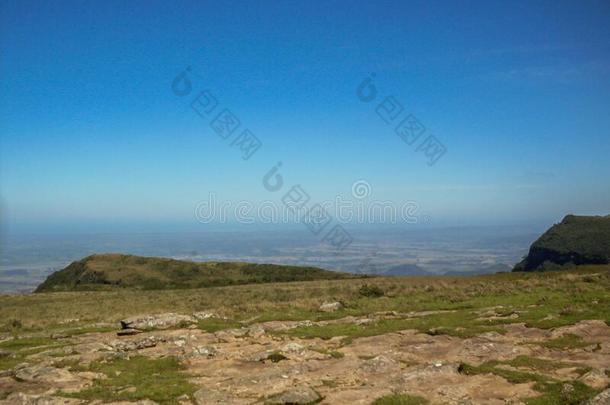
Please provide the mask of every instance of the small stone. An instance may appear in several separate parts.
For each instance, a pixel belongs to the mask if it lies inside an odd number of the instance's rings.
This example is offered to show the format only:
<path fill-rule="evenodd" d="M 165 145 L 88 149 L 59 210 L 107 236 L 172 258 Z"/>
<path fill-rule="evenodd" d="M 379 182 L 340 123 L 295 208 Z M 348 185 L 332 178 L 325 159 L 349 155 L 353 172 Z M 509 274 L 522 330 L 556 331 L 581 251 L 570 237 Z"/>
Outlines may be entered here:
<path fill-rule="evenodd" d="M 255 325 L 248 328 L 247 335 L 254 338 L 258 338 L 264 335 L 265 334 L 265 330 L 262 326 L 258 325 Z"/>
<path fill-rule="evenodd" d="M 302 405 L 314 403 L 321 400 L 321 396 L 317 392 L 312 389 L 308 387 L 300 387 L 289 390 L 277 395 L 271 397 L 264 403 L 271 404 L 287 404 Z"/>
<path fill-rule="evenodd" d="M 380 355 L 364 361 L 360 367 L 370 373 L 375 372 L 389 371 L 398 367 L 397 363 L 392 359 L 383 355 Z"/>
<path fill-rule="evenodd" d="M 273 351 L 267 351 L 263 352 L 260 352 L 253 355 L 250 359 L 251 361 L 255 361 L 264 362 L 268 360 L 269 360 L 274 363 L 287 359 L 287 357 L 280 353 Z"/>
<path fill-rule="evenodd" d="M 165 339 L 159 339 L 153 336 L 149 336 L 138 340 L 125 341 L 121 340 L 116 340 L 108 344 L 114 350 L 120 352 L 125 352 L 139 350 L 154 347 L 157 345 L 158 341 L 162 341 Z"/>
<path fill-rule="evenodd" d="M 218 316 L 216 313 L 209 311 L 201 311 L 193 314 L 193 317 L 198 320 L 202 320 L 210 318 L 218 318 Z"/>
<path fill-rule="evenodd" d="M 217 353 L 216 349 L 214 347 L 208 346 L 200 346 L 193 348 L 193 350 L 194 354 L 199 355 L 201 355 L 209 357 L 214 357 Z"/>
<path fill-rule="evenodd" d="M 301 353 L 305 348 L 304 346 L 298 343 L 294 342 L 289 342 L 291 343 L 288 343 L 282 347 L 281 351 L 287 353 Z"/>
<path fill-rule="evenodd" d="M 320 311 L 325 312 L 334 312 L 343 308 L 343 305 L 339 302 L 324 302 L 319 308 Z"/>
<path fill-rule="evenodd" d="M 137 329 L 129 328 L 125 329 L 121 329 L 123 330 L 117 332 L 117 336 L 128 336 L 137 334 L 142 333 L 142 331 Z"/>

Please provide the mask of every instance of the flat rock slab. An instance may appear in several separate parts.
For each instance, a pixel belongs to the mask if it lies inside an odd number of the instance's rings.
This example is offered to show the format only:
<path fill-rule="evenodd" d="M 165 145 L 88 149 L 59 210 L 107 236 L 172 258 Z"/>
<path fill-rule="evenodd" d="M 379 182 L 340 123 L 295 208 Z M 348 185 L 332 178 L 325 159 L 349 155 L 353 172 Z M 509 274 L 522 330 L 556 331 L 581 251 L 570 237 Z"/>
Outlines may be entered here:
<path fill-rule="evenodd" d="M 150 315 L 146 315 L 131 317 L 120 321 L 122 329 L 136 329 L 140 330 L 161 329 L 166 329 L 174 327 L 187 326 L 195 322 L 194 317 L 172 313 L 163 313 L 165 314 Z"/>

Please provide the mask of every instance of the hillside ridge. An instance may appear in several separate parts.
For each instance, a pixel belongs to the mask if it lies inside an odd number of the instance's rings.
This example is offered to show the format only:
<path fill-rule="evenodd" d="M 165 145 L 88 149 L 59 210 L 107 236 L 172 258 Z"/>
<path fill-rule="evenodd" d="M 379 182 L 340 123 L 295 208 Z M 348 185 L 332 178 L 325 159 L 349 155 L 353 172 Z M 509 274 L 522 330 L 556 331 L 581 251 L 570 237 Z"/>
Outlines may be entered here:
<path fill-rule="evenodd" d="M 117 287 L 143 289 L 170 289 L 193 288 L 259 283 L 323 280 L 355 277 L 350 274 L 331 271 L 314 267 L 238 262 L 196 262 L 157 257 L 147 257 L 114 253 L 105 254 L 95 254 L 73 262 L 63 269 L 50 274 L 45 281 L 37 287 L 36 292 L 113 289 Z"/>

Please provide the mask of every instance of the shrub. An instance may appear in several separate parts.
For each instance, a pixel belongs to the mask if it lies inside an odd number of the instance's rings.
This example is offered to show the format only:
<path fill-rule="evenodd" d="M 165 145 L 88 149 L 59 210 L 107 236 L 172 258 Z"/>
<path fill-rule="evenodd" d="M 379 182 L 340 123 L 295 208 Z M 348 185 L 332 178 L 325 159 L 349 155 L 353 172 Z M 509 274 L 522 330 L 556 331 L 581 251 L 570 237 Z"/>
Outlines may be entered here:
<path fill-rule="evenodd" d="M 384 295 L 384 291 L 378 286 L 374 285 L 365 284 L 360 287 L 359 292 L 360 295 L 371 298 L 375 298 L 380 297 Z"/>

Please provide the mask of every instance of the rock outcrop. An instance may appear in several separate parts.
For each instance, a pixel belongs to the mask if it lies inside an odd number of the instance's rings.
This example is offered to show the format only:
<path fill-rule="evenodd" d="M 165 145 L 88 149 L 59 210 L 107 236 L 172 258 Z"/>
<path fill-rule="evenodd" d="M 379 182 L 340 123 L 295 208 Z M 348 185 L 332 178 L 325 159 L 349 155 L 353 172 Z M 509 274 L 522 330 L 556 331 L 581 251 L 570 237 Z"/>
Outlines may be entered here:
<path fill-rule="evenodd" d="M 536 271 L 557 269 L 565 265 L 604 264 L 610 263 L 610 216 L 580 216 L 568 215 L 560 223 L 553 226 L 531 245 L 528 255 L 516 266 L 513 271 Z"/>
<path fill-rule="evenodd" d="M 191 316 L 172 313 L 163 313 L 165 314 L 150 315 L 146 315 L 131 317 L 120 321 L 122 329 L 139 330 L 164 329 L 181 326 L 186 326 L 195 322 L 195 319 Z"/>

